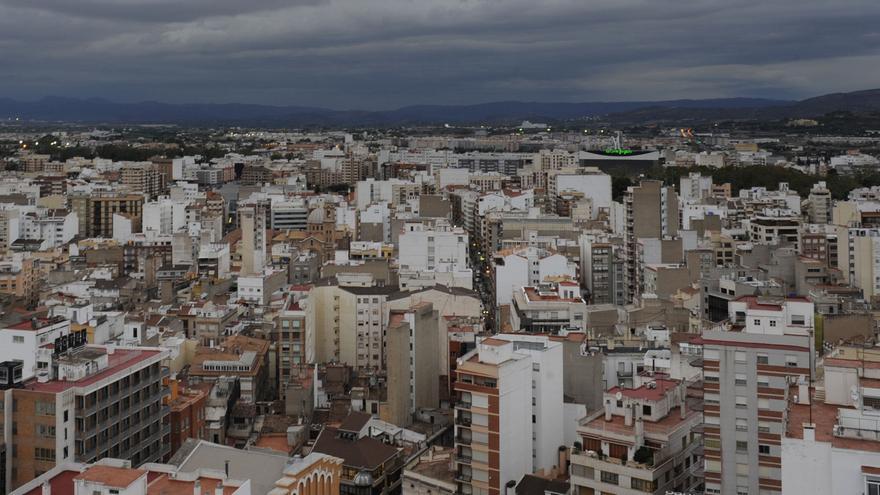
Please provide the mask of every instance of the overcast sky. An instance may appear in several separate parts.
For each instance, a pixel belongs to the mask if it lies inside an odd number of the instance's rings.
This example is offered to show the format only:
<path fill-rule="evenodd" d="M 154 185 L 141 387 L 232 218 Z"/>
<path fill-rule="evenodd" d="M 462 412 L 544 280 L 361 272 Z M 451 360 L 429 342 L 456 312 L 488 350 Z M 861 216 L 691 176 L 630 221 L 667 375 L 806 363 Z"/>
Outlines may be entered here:
<path fill-rule="evenodd" d="M 106 98 L 119 101 L 232 102 L 320 106 L 341 109 L 381 109 L 413 104 L 452 104 L 510 100 L 551 101 L 642 100 L 743 96 L 801 98 L 825 93 L 880 87 L 880 0 L 230 0 L 0 0 L 0 97 L 36 99 L 47 95 Z"/>

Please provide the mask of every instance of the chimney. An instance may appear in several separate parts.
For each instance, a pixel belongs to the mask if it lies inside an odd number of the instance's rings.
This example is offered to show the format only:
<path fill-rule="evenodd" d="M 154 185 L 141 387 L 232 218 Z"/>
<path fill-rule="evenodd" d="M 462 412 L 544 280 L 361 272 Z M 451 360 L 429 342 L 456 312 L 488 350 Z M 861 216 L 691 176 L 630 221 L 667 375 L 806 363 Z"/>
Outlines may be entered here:
<path fill-rule="evenodd" d="M 214 495 L 223 495 L 224 491 L 224 488 L 223 483 L 218 481 L 218 482 L 215 487 L 214 491 Z"/>
<path fill-rule="evenodd" d="M 194 481 L 193 488 L 193 495 L 202 495 L 201 492 L 201 482 L 198 478 Z"/>
<path fill-rule="evenodd" d="M 632 426 L 633 424 L 633 409 L 631 404 L 627 403 L 626 403 L 624 407 L 625 407 L 625 415 L 624 422 L 626 426 Z"/>
<path fill-rule="evenodd" d="M 44 481 L 41 486 L 41 495 L 51 495 L 51 486 L 49 482 L 48 481 Z"/>
<path fill-rule="evenodd" d="M 604 412 L 605 420 L 606 421 L 611 421 L 612 419 L 612 413 L 610 405 L 606 405 Z"/>

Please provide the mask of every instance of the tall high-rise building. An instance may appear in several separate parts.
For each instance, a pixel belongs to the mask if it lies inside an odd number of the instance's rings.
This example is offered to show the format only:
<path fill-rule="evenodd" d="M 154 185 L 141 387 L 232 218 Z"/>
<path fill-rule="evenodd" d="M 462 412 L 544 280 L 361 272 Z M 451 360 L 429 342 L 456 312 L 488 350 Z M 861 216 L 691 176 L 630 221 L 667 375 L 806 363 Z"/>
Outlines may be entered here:
<path fill-rule="evenodd" d="M 808 205 L 807 212 L 810 223 L 819 224 L 827 224 L 832 222 L 833 203 L 831 193 L 827 187 L 825 181 L 818 181 L 811 189 L 808 198 Z"/>
<path fill-rule="evenodd" d="M 241 245 L 242 275 L 262 275 L 266 260 L 266 208 L 262 205 L 258 204 L 251 206 L 246 206 L 239 208 L 240 224 L 242 235 Z"/>
<path fill-rule="evenodd" d="M 632 186 L 628 188 L 624 197 L 624 203 L 626 215 L 625 232 L 625 258 L 626 262 L 624 274 L 626 283 L 627 303 L 639 300 L 642 291 L 643 277 L 638 268 L 637 257 L 639 240 L 649 238 L 660 239 L 677 235 L 679 228 L 679 215 L 678 198 L 673 187 L 665 187 L 660 181 L 647 180 L 641 182 L 639 186 Z"/>
<path fill-rule="evenodd" d="M 501 334 L 481 341 L 476 348 L 458 360 L 454 389 L 457 396 L 455 427 L 455 456 L 457 464 L 455 479 L 458 484 L 458 493 L 501 495 L 507 483 L 541 469 L 548 470 L 558 467 L 558 447 L 563 444 L 562 355 L 562 343 L 552 341 L 546 336 L 529 336 L 517 334 Z"/>
<path fill-rule="evenodd" d="M 808 380 L 812 376 L 813 358 L 814 304 L 805 298 L 768 298 L 756 296 L 742 296 L 728 303 L 729 324 L 703 332 L 705 494 L 781 494 L 780 438 L 786 431 L 786 418 L 791 382 Z"/>
<path fill-rule="evenodd" d="M 388 421 L 399 426 L 408 426 L 412 423 L 415 412 L 422 408 L 437 408 L 439 404 L 439 383 L 437 370 L 439 361 L 438 336 L 439 328 L 438 313 L 430 302 L 416 303 L 407 310 L 392 310 L 389 319 L 386 338 L 386 346 Z"/>

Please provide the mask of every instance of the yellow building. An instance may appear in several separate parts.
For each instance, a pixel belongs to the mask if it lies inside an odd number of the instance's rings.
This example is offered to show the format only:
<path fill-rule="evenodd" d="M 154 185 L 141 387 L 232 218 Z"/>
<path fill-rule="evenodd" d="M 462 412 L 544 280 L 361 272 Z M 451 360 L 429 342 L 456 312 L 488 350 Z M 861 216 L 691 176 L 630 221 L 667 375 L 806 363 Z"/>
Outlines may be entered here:
<path fill-rule="evenodd" d="M 340 482 L 343 460 L 329 455 L 314 452 L 303 458 L 296 458 L 284 468 L 284 477 L 275 482 L 275 488 L 269 492 L 269 495 L 338 495 L 340 491 Z"/>

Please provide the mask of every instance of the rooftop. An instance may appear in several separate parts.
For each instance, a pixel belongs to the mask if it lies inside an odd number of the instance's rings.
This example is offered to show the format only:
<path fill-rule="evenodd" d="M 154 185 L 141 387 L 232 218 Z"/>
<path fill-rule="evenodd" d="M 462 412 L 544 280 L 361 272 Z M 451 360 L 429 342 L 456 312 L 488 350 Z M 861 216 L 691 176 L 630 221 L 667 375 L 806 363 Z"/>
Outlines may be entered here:
<path fill-rule="evenodd" d="M 620 392 L 623 397 L 652 401 L 659 401 L 671 390 L 679 385 L 678 381 L 669 379 L 657 378 L 652 382 L 657 385 L 652 388 L 643 385 L 634 389 L 630 389 L 615 387 L 610 389 L 605 393 L 613 395 Z"/>
<path fill-rule="evenodd" d="M 103 465 L 93 465 L 72 479 L 77 480 L 82 480 L 90 482 L 100 483 L 110 487 L 119 488 L 124 488 L 148 473 L 144 470 L 118 467 Z"/>
<path fill-rule="evenodd" d="M 103 370 L 77 381 L 62 380 L 52 380 L 42 384 L 35 379 L 26 382 L 24 389 L 40 392 L 57 393 L 76 387 L 84 387 L 96 383 L 119 373 L 130 372 L 130 368 L 151 359 L 161 356 L 163 351 L 155 349 L 138 348 L 126 349 L 116 348 L 112 354 L 108 354 L 108 366 Z M 104 349 L 102 348 L 90 348 L 85 349 Z"/>

